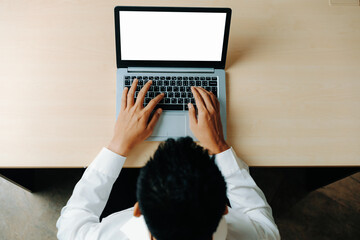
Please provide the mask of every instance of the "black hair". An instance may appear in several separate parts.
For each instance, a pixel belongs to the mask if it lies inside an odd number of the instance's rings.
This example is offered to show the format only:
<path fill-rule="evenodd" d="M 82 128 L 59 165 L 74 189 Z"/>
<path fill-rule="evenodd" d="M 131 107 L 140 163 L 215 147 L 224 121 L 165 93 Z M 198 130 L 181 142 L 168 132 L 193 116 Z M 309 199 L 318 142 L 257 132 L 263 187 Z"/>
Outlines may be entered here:
<path fill-rule="evenodd" d="M 158 240 L 176 240 L 180 239 L 193 240 L 207 240 L 211 239 L 225 210 L 226 204 L 226 185 L 225 180 L 215 162 L 215 156 L 210 157 L 207 150 L 196 144 L 190 137 L 176 139 L 169 139 L 160 145 L 154 154 L 140 172 L 137 183 L 137 190 L 136 194 L 140 209 L 143 215 L 148 228 L 152 235 Z"/>

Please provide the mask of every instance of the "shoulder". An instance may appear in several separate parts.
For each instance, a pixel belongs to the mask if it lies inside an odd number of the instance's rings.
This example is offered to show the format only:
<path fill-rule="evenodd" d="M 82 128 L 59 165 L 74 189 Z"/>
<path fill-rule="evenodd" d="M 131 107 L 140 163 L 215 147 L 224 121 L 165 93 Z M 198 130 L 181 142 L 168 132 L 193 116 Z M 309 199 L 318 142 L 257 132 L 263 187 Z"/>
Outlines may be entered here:
<path fill-rule="evenodd" d="M 105 239 L 110 240 L 114 239 L 119 240 L 128 240 L 128 237 L 121 231 L 121 227 L 124 225 L 132 218 L 133 214 L 133 208 L 131 208 L 118 212 L 114 213 L 105 218 L 103 218 L 101 222 L 95 227 L 97 228 L 95 232 L 96 232 L 95 236 L 97 236 L 93 239 Z"/>
<path fill-rule="evenodd" d="M 257 231 L 256 230 L 252 222 L 247 215 L 241 212 L 237 211 L 235 211 L 229 207 L 229 211 L 227 215 L 225 215 L 225 219 L 226 219 L 228 229 L 227 240 L 248 239 L 258 239 Z"/>

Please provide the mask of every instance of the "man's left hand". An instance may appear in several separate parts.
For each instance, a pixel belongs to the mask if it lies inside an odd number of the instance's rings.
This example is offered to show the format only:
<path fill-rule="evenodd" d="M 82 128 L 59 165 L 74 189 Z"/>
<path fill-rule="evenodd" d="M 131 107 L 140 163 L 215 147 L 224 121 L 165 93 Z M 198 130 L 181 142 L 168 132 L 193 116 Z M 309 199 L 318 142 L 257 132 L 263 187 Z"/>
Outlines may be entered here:
<path fill-rule="evenodd" d="M 134 101 L 134 96 L 138 81 L 139 80 L 135 79 L 130 89 L 124 88 L 121 101 L 121 108 L 115 126 L 114 136 L 107 148 L 112 151 L 122 156 L 126 157 L 133 147 L 143 141 L 151 135 L 156 124 L 162 112 L 160 108 L 155 112 L 150 121 L 149 120 L 152 112 L 156 106 L 162 99 L 165 95 L 163 93 L 158 95 L 148 103 L 146 107 L 143 105 L 146 94 L 152 83 L 152 81 L 148 81 L 140 91 L 135 102 Z"/>

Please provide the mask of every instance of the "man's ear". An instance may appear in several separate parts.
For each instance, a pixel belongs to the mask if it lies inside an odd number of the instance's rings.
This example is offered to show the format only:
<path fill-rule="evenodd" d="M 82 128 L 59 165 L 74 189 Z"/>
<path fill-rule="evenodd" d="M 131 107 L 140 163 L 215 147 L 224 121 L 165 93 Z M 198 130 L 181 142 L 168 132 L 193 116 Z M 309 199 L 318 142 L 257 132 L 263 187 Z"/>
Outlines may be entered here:
<path fill-rule="evenodd" d="M 223 214 L 224 215 L 228 214 L 228 206 L 226 204 L 225 209 L 225 210 Z"/>
<path fill-rule="evenodd" d="M 140 217 L 142 215 L 141 211 L 139 207 L 139 203 L 137 201 L 134 206 L 134 210 L 133 215 L 136 217 Z"/>

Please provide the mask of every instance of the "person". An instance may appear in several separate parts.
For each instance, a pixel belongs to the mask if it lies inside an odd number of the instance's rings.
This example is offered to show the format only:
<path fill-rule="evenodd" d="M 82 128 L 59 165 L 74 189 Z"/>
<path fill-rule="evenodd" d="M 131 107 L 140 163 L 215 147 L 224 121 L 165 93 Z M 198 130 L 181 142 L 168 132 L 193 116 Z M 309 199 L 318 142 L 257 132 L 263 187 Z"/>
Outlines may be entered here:
<path fill-rule="evenodd" d="M 272 216 L 272 211 L 263 194 L 250 175 L 248 166 L 236 156 L 234 149 L 229 146 L 224 139 L 220 117 L 220 104 L 213 94 L 200 87 L 192 87 L 191 90 L 195 99 L 197 112 L 194 105 L 188 104 L 190 128 L 202 146 L 197 145 L 191 138 L 169 139 L 160 145 L 153 156 L 141 170 L 138 179 L 136 192 L 137 202 L 133 208 L 114 213 L 100 221 L 100 216 L 107 202 L 113 185 L 116 180 L 129 153 L 134 147 L 150 136 L 162 112 L 160 108 L 154 112 L 155 107 L 165 95 L 160 94 L 150 101 L 147 106 L 143 106 L 144 98 L 152 82 L 147 82 L 141 90 L 135 103 L 134 95 L 137 84 L 136 79 L 130 88 L 125 88 L 122 95 L 120 112 L 115 125 L 114 135 L 108 146 L 102 150 L 86 170 L 74 189 L 73 193 L 66 205 L 61 211 L 61 215 L 57 222 L 57 239 L 112 239 L 123 240 L 128 239 L 143 240 L 211 240 L 226 239 L 230 240 L 253 239 L 280 239 L 279 231 Z"/>

